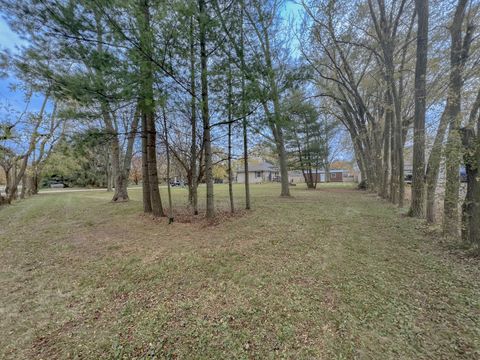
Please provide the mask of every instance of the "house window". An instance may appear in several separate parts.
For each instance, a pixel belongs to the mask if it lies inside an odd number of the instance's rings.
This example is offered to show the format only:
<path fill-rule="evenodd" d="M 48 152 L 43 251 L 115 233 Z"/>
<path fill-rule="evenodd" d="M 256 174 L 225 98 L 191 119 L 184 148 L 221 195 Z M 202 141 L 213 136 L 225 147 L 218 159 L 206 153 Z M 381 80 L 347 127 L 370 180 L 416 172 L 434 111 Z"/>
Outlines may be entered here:
<path fill-rule="evenodd" d="M 255 173 L 255 177 L 257 178 L 261 178 L 261 172 L 260 171 L 256 171 Z"/>
<path fill-rule="evenodd" d="M 331 178 L 336 178 L 336 173 L 331 173 Z"/>

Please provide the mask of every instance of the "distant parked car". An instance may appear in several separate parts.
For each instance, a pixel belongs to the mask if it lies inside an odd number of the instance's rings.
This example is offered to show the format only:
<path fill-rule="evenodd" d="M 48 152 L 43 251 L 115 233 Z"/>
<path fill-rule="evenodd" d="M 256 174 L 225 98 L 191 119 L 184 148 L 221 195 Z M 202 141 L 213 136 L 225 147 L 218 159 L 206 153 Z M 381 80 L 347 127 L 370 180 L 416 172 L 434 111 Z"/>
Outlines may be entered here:
<path fill-rule="evenodd" d="M 51 182 L 50 183 L 50 188 L 64 188 L 67 186 L 62 182 L 57 181 L 53 181 Z"/>
<path fill-rule="evenodd" d="M 183 184 L 179 181 L 171 181 L 170 184 L 171 187 L 183 186 Z"/>
<path fill-rule="evenodd" d="M 465 168 L 461 168 L 460 173 L 460 180 L 463 184 L 464 183 L 468 182 L 468 179 L 467 174 Z"/>

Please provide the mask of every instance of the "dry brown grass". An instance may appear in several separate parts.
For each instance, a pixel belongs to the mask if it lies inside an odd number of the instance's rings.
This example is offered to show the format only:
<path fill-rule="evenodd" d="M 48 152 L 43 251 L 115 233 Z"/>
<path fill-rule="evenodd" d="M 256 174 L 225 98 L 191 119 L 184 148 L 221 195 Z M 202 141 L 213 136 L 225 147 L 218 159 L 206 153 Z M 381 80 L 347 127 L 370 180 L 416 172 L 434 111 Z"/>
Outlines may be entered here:
<path fill-rule="evenodd" d="M 293 198 L 278 198 L 278 184 L 252 186 L 254 210 L 232 217 L 228 214 L 226 186 L 216 186 L 216 204 L 220 211 L 214 224 L 208 224 L 202 217 L 192 220 L 186 213 L 184 189 L 174 189 L 177 222 L 168 226 L 165 219 L 155 220 L 141 214 L 140 191 L 134 189 L 130 203 L 113 204 L 108 201 L 110 195 L 99 192 L 41 195 L 0 210 L 0 358 L 22 359 L 177 358 L 262 358 L 366 358 L 370 359 L 405 358 L 474 358 L 480 356 L 480 293 L 478 260 L 448 253 L 435 239 L 425 235 L 425 229 L 421 222 L 400 216 L 396 208 L 350 188 L 326 185 L 313 192 L 300 186 L 292 188 Z M 238 209 L 242 207 L 242 191 L 239 185 L 235 190 Z"/>

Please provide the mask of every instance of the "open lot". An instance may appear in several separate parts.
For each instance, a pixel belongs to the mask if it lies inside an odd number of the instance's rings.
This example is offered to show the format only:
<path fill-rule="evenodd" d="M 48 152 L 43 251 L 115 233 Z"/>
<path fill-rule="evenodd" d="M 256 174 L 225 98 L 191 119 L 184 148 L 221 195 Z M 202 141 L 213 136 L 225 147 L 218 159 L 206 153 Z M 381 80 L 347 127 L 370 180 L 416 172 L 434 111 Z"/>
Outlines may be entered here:
<path fill-rule="evenodd" d="M 94 359 L 107 358 L 250 359 L 286 358 L 297 359 L 472 359 L 480 357 L 480 271 L 478 259 L 470 258 L 440 242 L 440 238 L 424 229 L 422 222 L 402 216 L 395 207 L 348 186 L 321 185 L 318 190 L 308 191 L 302 186 L 292 187 L 292 199 L 278 198 L 279 184 L 252 186 L 253 211 L 231 218 L 221 214 L 215 225 L 207 225 L 204 221 L 167 223 L 163 220 L 155 221 L 141 214 L 141 189 L 132 190 L 130 203 L 113 204 L 108 201 L 112 195 L 101 191 L 42 194 L 0 210 L 0 359 Z M 218 208 L 227 209 L 227 186 L 215 185 Z M 174 188 L 174 199 L 177 208 L 185 207 L 186 189 Z M 238 208 L 242 208 L 242 186 L 235 187 Z"/>

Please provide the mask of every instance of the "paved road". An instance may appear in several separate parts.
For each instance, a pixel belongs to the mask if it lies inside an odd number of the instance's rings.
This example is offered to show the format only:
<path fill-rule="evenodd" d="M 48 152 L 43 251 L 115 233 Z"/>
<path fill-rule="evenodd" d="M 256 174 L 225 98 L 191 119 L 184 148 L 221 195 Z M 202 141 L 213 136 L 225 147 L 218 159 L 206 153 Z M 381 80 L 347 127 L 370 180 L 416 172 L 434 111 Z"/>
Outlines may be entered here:
<path fill-rule="evenodd" d="M 101 191 L 106 192 L 108 188 L 61 188 L 57 189 L 43 189 L 39 191 L 39 194 L 46 194 L 63 193 L 82 192 Z M 128 190 L 136 189 L 140 189 L 141 188 L 137 186 L 135 187 L 128 187 Z"/>
<path fill-rule="evenodd" d="M 46 194 L 63 193 L 80 192 L 101 191 L 105 191 L 106 193 L 107 189 L 105 188 L 62 188 L 52 189 L 48 188 L 46 189 L 42 189 L 38 192 L 41 194 Z M 4 189 L 5 191 L 5 186 L 0 186 L 0 194 L 5 194 Z M 137 189 L 141 187 L 130 187 L 127 189 L 131 190 L 132 189 Z M 19 187 L 18 189 L 19 193 L 21 191 L 21 187 Z"/>
<path fill-rule="evenodd" d="M 105 188 L 60 188 L 58 189 L 43 189 L 39 191 L 39 194 L 48 194 L 63 193 L 82 192 L 101 191 L 105 192 L 108 190 Z M 129 190 L 141 189 L 141 186 L 132 186 L 127 188 Z M 167 188 L 167 185 L 161 185 L 158 187 L 163 188 Z"/>

